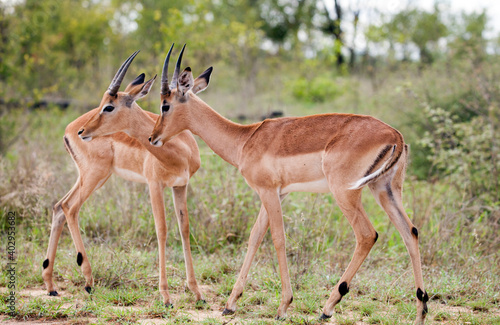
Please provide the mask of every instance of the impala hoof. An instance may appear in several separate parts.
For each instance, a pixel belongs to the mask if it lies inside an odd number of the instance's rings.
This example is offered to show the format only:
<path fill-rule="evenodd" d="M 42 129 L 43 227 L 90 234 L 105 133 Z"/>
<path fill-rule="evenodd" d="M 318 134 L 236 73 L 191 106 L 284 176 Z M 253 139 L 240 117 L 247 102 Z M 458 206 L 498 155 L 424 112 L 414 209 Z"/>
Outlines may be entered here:
<path fill-rule="evenodd" d="M 228 315 L 230 315 L 234 314 L 235 311 L 234 311 L 228 309 L 226 307 L 222 313 L 223 316 Z"/>
<path fill-rule="evenodd" d="M 197 301 L 196 300 L 196 305 L 205 305 L 207 304 L 206 300 L 202 299 L 201 299 Z"/>
<path fill-rule="evenodd" d="M 50 291 L 48 295 L 51 296 L 58 296 L 58 292 L 56 291 Z"/>
<path fill-rule="evenodd" d="M 174 307 L 175 306 L 171 303 L 166 303 L 165 306 L 165 308 L 169 309 L 173 309 Z"/>
<path fill-rule="evenodd" d="M 324 321 L 329 319 L 333 316 L 329 316 L 323 313 L 322 313 L 319 319 L 320 321 Z"/>
<path fill-rule="evenodd" d="M 285 317 L 277 316 L 276 315 L 275 320 L 280 321 L 284 321 L 285 319 Z"/>
<path fill-rule="evenodd" d="M 85 287 L 85 289 L 90 295 L 92 292 L 92 288 L 90 286 L 86 286 L 88 287 Z"/>

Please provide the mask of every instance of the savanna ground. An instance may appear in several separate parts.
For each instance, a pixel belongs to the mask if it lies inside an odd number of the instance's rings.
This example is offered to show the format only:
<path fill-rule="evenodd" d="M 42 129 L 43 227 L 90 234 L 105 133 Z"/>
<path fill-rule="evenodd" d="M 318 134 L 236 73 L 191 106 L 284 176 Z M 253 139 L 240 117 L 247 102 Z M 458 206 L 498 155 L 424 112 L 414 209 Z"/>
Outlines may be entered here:
<path fill-rule="evenodd" d="M 283 203 L 288 259 L 294 298 L 285 321 L 274 321 L 281 290 L 275 251 L 268 233 L 257 253 L 235 315 L 220 316 L 246 254 L 246 243 L 261 204 L 235 168 L 220 159 L 200 140 L 202 166 L 191 180 L 187 196 L 195 274 L 208 303 L 200 305 L 186 288 L 182 248 L 168 188 L 165 192 L 168 231 L 167 273 L 174 309 L 163 307 L 158 289 L 158 250 L 147 186 L 113 177 L 84 204 L 80 212 L 80 227 L 95 279 L 94 293 L 87 294 L 69 231 L 65 227 L 58 248 L 54 272 L 59 297 L 48 297 L 41 275 L 48 242 L 53 206 L 73 186 L 78 174 L 61 140 L 67 124 L 97 104 L 119 65 L 133 50 L 142 49 L 125 79 L 125 84 L 144 71 L 149 78 L 158 72 L 169 44 L 189 42 L 184 60 L 198 74 L 211 65 L 215 66 L 210 86 L 200 97 L 223 115 L 234 120 L 245 114 L 248 124 L 273 111 L 283 111 L 286 117 L 331 112 L 342 112 L 373 115 L 400 130 L 411 148 L 404 193 L 404 208 L 418 229 L 425 287 L 430 297 L 427 324 L 500 324 L 500 39 L 485 38 L 488 18 L 484 11 L 449 18 L 436 6 L 433 13 L 409 7 L 374 22 L 364 31 L 368 44 L 364 55 L 359 48 L 351 64 L 339 65 L 341 53 L 347 54 L 348 40 L 338 38 L 328 44 L 332 30 L 314 24 L 326 21 L 319 1 L 299 1 L 311 10 L 296 12 L 296 26 L 273 26 L 275 16 L 297 8 L 273 0 L 165 1 L 26 1 L 0 1 L 0 212 L 2 271 L 0 278 L 0 319 L 2 323 L 127 324 L 316 324 L 326 299 L 349 263 L 355 244 L 354 233 L 329 194 L 291 193 Z M 362 202 L 380 237 L 329 322 L 333 324 L 411 324 L 415 318 L 415 290 L 408 254 L 397 231 L 366 189 Z M 9 314 L 8 213 L 15 213 L 16 312 Z M 159 84 L 139 104 L 145 109 L 158 112 Z M 63 99 L 70 99 L 65 110 L 55 106 Z M 370 54 L 374 45 L 383 55 Z M 341 27 L 350 23 L 345 15 Z M 123 28 L 136 22 L 136 29 Z M 262 43 L 274 45 L 269 51 Z M 306 32 L 307 40 L 297 36 Z"/>

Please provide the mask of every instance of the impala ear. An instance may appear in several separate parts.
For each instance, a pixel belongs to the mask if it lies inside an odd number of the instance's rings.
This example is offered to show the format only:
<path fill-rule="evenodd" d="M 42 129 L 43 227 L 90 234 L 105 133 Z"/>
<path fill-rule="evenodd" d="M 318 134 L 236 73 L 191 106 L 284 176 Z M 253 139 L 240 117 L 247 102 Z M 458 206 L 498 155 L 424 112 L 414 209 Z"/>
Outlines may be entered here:
<path fill-rule="evenodd" d="M 131 95 L 133 100 L 134 101 L 146 96 L 149 92 L 154 83 L 155 80 L 157 76 L 156 74 L 153 78 L 145 82 L 144 83 L 144 78 L 143 76 L 142 83 L 136 85 L 130 89 L 129 93 L 130 97 Z M 133 82 L 129 85 L 129 86 L 133 84 Z M 137 80 L 139 77 L 135 79 Z"/>
<path fill-rule="evenodd" d="M 192 91 L 196 94 L 203 91 L 208 87 L 210 80 L 211 74 L 213 70 L 213 67 L 210 67 L 201 74 L 194 80 L 194 85 Z"/>
<path fill-rule="evenodd" d="M 178 79 L 177 88 L 178 91 L 181 96 L 184 96 L 192 87 L 193 89 L 194 82 L 192 74 L 191 69 L 190 67 L 187 67 L 181 74 Z"/>

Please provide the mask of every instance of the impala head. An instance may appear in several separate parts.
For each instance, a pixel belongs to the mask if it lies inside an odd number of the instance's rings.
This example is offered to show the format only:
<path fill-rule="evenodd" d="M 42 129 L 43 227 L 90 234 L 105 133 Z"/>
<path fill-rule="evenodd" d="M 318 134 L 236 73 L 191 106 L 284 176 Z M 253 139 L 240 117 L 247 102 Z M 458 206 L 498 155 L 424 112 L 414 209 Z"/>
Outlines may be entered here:
<path fill-rule="evenodd" d="M 149 92 L 157 76 L 145 82 L 145 73 L 141 74 L 130 83 L 122 93 L 118 91 L 128 69 L 131 63 L 139 51 L 136 51 L 125 61 L 117 72 L 108 89 L 104 94 L 97 111 L 82 127 L 78 133 L 79 137 L 85 141 L 91 141 L 93 137 L 103 136 L 119 132 L 127 132 L 131 124 L 134 120 L 131 115 L 136 110 L 140 109 L 135 101 L 147 95 Z"/>
<path fill-rule="evenodd" d="M 213 68 L 211 67 L 206 70 L 198 77 L 194 79 L 189 66 L 180 73 L 180 67 L 185 46 L 181 50 L 176 64 L 171 83 L 168 83 L 168 65 L 174 43 L 172 45 L 165 60 L 162 72 L 161 85 L 161 112 L 154 129 L 149 139 L 151 144 L 155 146 L 161 146 L 167 141 L 179 133 L 188 128 L 189 119 L 187 116 L 191 107 L 195 106 L 197 101 L 195 94 L 205 90 L 208 86 Z"/>

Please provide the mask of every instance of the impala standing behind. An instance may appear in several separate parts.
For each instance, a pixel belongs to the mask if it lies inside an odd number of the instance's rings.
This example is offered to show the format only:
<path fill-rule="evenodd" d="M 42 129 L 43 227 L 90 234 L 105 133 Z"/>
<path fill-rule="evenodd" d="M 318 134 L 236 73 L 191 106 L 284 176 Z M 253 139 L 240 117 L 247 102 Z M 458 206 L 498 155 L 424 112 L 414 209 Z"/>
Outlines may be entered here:
<path fill-rule="evenodd" d="M 167 231 L 163 193 L 165 186 L 172 187 L 175 211 L 180 229 L 184 253 L 188 288 L 195 294 L 197 300 L 204 300 L 195 278 L 189 240 L 189 223 L 186 200 L 186 192 L 189 179 L 200 167 L 199 151 L 195 139 L 189 131 L 183 132 L 160 148 L 152 147 L 148 142 L 149 131 L 154 125 L 156 114 L 144 111 L 136 104 L 136 100 L 147 95 L 155 79 L 145 82 L 143 73 L 129 84 L 123 92 L 118 92 L 128 68 L 138 51 L 128 58 L 121 66 L 103 97 L 99 106 L 78 118 L 67 126 L 64 138 L 66 148 L 78 168 L 79 176 L 75 185 L 54 207 L 51 235 L 46 259 L 43 263 L 43 278 L 50 296 L 58 296 L 52 277 L 57 244 L 66 220 L 77 251 L 77 263 L 81 268 L 86 281 L 85 288 L 90 294 L 93 282 L 90 263 L 86 254 L 78 224 L 78 215 L 80 208 L 92 193 L 102 186 L 113 173 L 129 180 L 148 184 L 150 193 L 159 250 L 159 290 L 167 307 L 172 304 L 167 287 L 165 254 Z M 92 128 L 99 128 L 99 132 L 92 133 Z"/>

